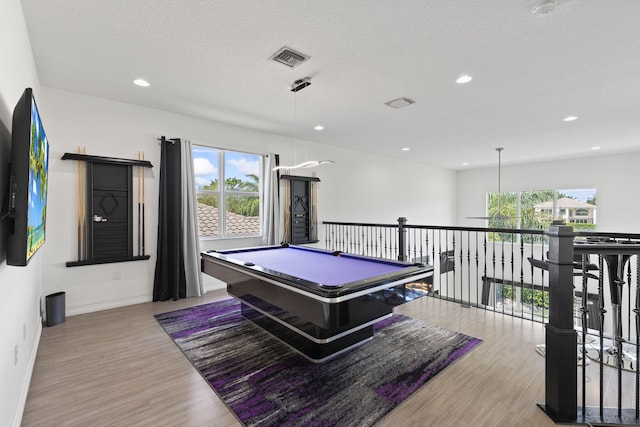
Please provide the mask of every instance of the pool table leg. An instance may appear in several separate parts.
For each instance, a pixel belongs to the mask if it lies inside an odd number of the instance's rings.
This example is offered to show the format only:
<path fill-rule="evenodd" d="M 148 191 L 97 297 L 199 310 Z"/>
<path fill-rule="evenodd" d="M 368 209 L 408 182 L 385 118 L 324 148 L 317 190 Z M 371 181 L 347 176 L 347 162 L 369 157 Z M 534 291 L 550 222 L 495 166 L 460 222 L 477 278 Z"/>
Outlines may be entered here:
<path fill-rule="evenodd" d="M 289 325 L 277 318 L 241 300 L 241 313 L 246 318 L 295 350 L 314 363 L 321 363 L 339 355 L 367 342 L 373 338 L 374 329 L 373 325 L 380 320 L 390 317 L 391 313 L 347 331 L 343 331 L 330 338 L 317 339 Z"/>

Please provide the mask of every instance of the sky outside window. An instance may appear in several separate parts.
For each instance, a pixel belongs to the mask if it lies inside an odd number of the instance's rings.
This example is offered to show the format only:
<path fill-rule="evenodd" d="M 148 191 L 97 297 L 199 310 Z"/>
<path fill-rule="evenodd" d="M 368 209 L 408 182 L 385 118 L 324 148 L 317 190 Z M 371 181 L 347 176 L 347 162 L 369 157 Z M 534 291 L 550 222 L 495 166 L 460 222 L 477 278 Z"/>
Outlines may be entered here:
<path fill-rule="evenodd" d="M 214 180 L 218 179 L 219 167 L 218 154 L 218 150 L 210 148 L 201 147 L 197 146 L 193 146 L 193 160 L 196 188 L 201 189 L 205 186 L 210 184 Z"/>
<path fill-rule="evenodd" d="M 594 200 L 596 193 L 596 189 L 564 189 L 562 190 L 558 190 L 558 192 L 569 197 L 586 203 L 589 199 Z"/>
<path fill-rule="evenodd" d="M 260 170 L 260 156 L 253 154 L 226 151 L 225 156 L 225 179 L 230 178 L 236 178 L 244 181 L 251 180 L 246 176 L 253 175 L 259 178 Z"/>
<path fill-rule="evenodd" d="M 196 188 L 200 189 L 217 179 L 220 170 L 219 157 L 219 150 L 213 148 L 193 146 L 194 166 L 194 171 L 196 184 Z M 260 155 L 226 151 L 225 154 L 225 178 L 236 178 L 245 181 L 250 180 L 246 175 L 254 175 L 259 176 L 260 172 Z"/>

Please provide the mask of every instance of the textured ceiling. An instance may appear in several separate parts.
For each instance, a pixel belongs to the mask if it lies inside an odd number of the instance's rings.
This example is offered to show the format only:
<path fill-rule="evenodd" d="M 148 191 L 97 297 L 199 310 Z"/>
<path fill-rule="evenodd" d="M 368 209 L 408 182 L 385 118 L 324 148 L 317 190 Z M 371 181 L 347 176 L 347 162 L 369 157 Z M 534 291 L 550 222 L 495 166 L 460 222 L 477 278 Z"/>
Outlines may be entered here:
<path fill-rule="evenodd" d="M 134 0 L 22 0 L 24 12 L 41 84 L 47 86 L 232 124 L 271 133 L 457 169 L 497 164 L 496 147 L 504 147 L 503 164 L 640 150 L 640 0 L 559 0 L 554 13 L 538 17 L 531 12 L 537 1 L 517 0 L 316 0 Z M 310 60 L 294 69 L 267 60 L 284 45 L 312 56 Z M 391 109 L 383 103 L 399 97 L 409 97 L 417 102 L 403 109 Z M 312 85 L 294 94 L 287 89 L 294 80 L 309 76 Z M 132 80 L 142 76 L 152 84 L 147 89 L 132 85 Z M 454 80 L 464 73 L 474 77 L 467 85 L 457 85 Z M 581 118 L 568 123 L 561 120 L 570 114 Z M 323 132 L 312 130 L 318 122 L 326 126 Z"/>

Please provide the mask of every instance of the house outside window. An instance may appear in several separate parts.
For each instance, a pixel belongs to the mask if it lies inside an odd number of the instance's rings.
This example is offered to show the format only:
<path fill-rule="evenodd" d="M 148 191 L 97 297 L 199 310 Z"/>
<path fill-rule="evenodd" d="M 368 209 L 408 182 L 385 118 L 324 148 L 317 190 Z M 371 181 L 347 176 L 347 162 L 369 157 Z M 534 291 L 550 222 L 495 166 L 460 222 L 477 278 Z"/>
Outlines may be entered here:
<path fill-rule="evenodd" d="M 261 234 L 260 223 L 261 202 L 260 185 L 260 175 L 262 156 L 255 154 L 238 152 L 194 145 L 193 150 L 194 173 L 195 177 L 200 238 L 256 237 Z"/>
<path fill-rule="evenodd" d="M 488 193 L 487 203 L 490 228 L 510 228 L 546 230 L 554 219 L 561 219 L 576 229 L 585 229 L 594 230 L 596 225 L 596 214 L 597 210 L 595 189 L 563 189 L 561 190 L 545 190 L 501 193 L 498 201 L 498 193 Z M 500 235 L 496 234 L 493 238 L 500 240 Z M 498 203 L 500 207 L 498 213 Z"/>
<path fill-rule="evenodd" d="M 595 190 L 593 190 L 593 197 L 585 199 L 588 201 L 583 201 L 573 197 L 570 197 L 561 192 L 558 193 L 563 197 L 559 197 L 554 200 L 539 203 L 534 206 L 536 212 L 544 212 L 546 213 L 555 211 L 553 207 L 555 202 L 556 210 L 559 214 L 555 218 L 564 220 L 567 224 L 591 224 L 595 225 L 596 221 L 596 213 L 597 207 L 595 204 Z"/>

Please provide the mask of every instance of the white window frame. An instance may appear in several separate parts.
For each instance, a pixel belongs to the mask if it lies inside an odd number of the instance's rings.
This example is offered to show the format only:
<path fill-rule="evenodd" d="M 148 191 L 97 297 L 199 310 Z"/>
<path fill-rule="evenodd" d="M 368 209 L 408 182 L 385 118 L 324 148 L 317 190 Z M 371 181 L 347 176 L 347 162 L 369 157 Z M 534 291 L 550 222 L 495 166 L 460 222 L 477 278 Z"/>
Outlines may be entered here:
<path fill-rule="evenodd" d="M 201 149 L 217 150 L 218 162 L 218 190 L 211 190 L 195 189 L 197 199 L 200 194 L 206 194 L 217 195 L 218 199 L 218 236 L 198 236 L 202 240 L 214 240 L 244 238 L 254 238 L 261 237 L 263 232 L 262 227 L 263 203 L 262 184 L 263 155 L 252 153 L 194 144 L 194 147 Z M 225 153 L 235 153 L 252 155 L 258 157 L 260 162 L 258 174 L 259 192 L 245 192 L 225 189 Z M 258 233 L 242 234 L 227 234 L 227 218 L 226 200 L 227 196 L 257 196 L 259 200 L 259 229 Z"/>
<path fill-rule="evenodd" d="M 568 220 L 569 218 L 570 208 L 558 208 L 558 195 L 563 191 L 568 191 L 573 189 L 554 189 L 552 190 L 524 190 L 507 192 L 516 195 L 517 225 L 518 230 L 521 226 L 521 197 L 523 193 L 534 191 L 553 191 L 553 199 L 551 213 L 553 219 L 559 219 Z M 491 195 L 499 193 L 491 192 L 486 193 L 486 212 L 489 216 L 489 200 Z M 596 225 L 596 220 L 595 215 L 591 216 L 587 215 L 588 218 L 592 218 L 594 220 L 590 224 Z M 583 221 L 573 221 L 573 223 L 589 223 L 589 221 L 581 222 Z M 546 213 L 547 209 L 541 209 L 541 213 Z M 597 204 L 593 207 L 597 209 Z"/>

